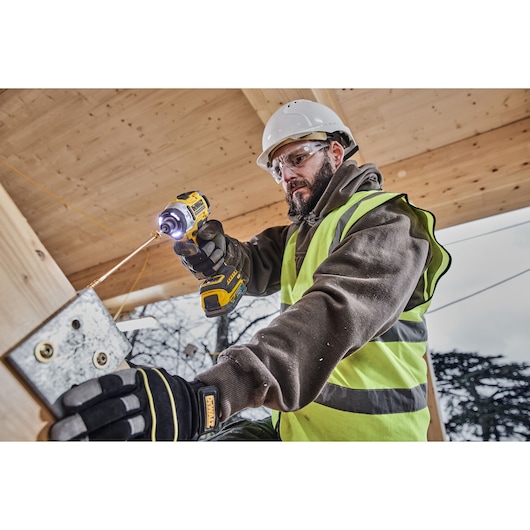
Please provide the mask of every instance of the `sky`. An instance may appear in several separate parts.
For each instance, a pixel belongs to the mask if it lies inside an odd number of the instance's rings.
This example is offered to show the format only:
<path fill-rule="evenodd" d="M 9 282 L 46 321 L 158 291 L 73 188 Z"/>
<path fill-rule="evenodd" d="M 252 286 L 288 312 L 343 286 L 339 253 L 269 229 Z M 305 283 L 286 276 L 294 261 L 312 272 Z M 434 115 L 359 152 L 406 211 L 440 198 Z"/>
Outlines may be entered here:
<path fill-rule="evenodd" d="M 452 265 L 449 271 L 440 281 L 427 316 L 430 350 L 437 352 L 446 352 L 454 349 L 465 352 L 475 352 L 481 355 L 503 355 L 507 361 L 530 363 L 530 207 L 529 207 L 437 231 L 437 239 L 445 246 L 452 256 Z"/>

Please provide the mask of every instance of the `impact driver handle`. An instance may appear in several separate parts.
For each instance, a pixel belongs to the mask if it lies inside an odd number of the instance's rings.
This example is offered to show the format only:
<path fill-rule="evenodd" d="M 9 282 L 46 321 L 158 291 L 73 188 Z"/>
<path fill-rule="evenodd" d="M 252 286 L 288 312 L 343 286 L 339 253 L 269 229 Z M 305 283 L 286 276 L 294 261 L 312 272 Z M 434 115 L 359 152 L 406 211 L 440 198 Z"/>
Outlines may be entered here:
<path fill-rule="evenodd" d="M 207 317 L 212 317 L 230 313 L 237 305 L 239 301 L 246 291 L 245 285 L 238 271 L 232 266 L 224 264 L 217 275 L 202 282 L 199 289 L 202 307 Z"/>

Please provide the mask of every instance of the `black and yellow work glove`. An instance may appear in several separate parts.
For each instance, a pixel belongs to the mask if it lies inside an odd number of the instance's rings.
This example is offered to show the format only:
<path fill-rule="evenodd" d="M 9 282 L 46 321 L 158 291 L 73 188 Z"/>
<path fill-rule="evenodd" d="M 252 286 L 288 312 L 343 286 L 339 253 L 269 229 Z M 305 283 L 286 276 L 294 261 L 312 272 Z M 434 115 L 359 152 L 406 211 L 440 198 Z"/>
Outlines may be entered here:
<path fill-rule="evenodd" d="M 227 242 L 221 222 L 216 220 L 208 220 L 202 225 L 197 234 L 197 246 L 191 241 L 182 242 L 176 241 L 174 245 L 174 250 L 176 254 L 180 256 L 182 264 L 189 270 L 199 279 L 211 278 L 217 274 L 219 270 L 223 265 L 225 259 Z"/>
<path fill-rule="evenodd" d="M 63 395 L 62 400 L 65 416 L 50 428 L 50 439 L 56 441 L 76 440 L 93 441 L 127 440 L 170 441 L 196 440 L 203 434 L 216 431 L 218 427 L 219 403 L 217 387 L 207 386 L 197 380 L 191 383 L 177 376 L 173 376 L 163 369 L 145 368 L 129 368 L 92 379 L 72 388 Z"/>

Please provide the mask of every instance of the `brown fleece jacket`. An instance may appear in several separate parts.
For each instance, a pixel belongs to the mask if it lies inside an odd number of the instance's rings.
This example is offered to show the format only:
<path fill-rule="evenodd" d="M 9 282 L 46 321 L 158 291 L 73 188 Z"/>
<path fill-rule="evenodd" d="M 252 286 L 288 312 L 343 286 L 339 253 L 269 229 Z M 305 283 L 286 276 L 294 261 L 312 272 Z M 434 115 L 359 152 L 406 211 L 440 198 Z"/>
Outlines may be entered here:
<path fill-rule="evenodd" d="M 316 270 L 312 287 L 294 304 L 257 333 L 247 344 L 234 345 L 221 352 L 216 365 L 198 375 L 199 381 L 219 387 L 223 421 L 243 408 L 265 406 L 281 411 L 292 411 L 302 408 L 317 397 L 337 363 L 347 355 L 353 354 L 367 342 L 383 333 L 394 324 L 403 310 L 412 305 L 422 290 L 422 275 L 431 256 L 428 237 L 412 209 L 401 201 L 391 201 L 372 210 L 353 225 L 344 239 Z M 279 290 L 282 258 L 289 226 L 269 228 L 246 243 L 228 237 L 227 261 L 238 268 L 247 282 L 249 295 L 266 295 Z M 347 161 L 339 168 L 312 213 L 304 219 L 289 219 L 300 229 L 297 238 L 296 261 L 299 269 L 318 224 L 328 213 L 345 203 L 355 192 L 381 188 L 383 179 L 375 165 L 369 164 L 358 167 L 354 161 Z"/>

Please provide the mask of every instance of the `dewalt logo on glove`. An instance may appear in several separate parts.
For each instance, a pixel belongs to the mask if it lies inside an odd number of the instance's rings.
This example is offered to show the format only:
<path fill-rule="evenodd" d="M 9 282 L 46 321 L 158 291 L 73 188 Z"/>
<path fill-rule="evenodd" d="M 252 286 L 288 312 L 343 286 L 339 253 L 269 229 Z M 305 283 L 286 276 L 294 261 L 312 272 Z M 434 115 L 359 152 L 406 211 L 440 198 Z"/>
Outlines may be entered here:
<path fill-rule="evenodd" d="M 199 416 L 202 424 L 199 429 L 199 432 L 204 433 L 208 433 L 217 431 L 219 422 L 218 417 L 218 388 L 211 386 L 203 387 L 198 389 L 199 406 L 200 412 Z"/>

